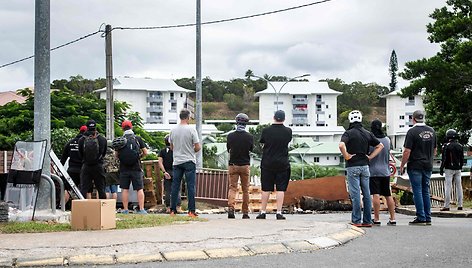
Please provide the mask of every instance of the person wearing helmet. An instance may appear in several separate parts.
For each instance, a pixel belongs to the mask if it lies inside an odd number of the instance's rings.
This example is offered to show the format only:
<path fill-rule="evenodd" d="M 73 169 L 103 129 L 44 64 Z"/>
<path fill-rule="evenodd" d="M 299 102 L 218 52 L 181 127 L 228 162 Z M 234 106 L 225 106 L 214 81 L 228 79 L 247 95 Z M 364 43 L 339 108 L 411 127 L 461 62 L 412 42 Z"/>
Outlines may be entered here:
<path fill-rule="evenodd" d="M 80 174 L 82 166 L 82 160 L 79 154 L 79 147 L 78 143 L 80 139 L 87 130 L 87 126 L 84 125 L 80 127 L 79 132 L 76 136 L 67 142 L 63 149 L 60 161 L 62 165 L 66 165 L 65 164 L 68 158 L 69 160 L 67 172 L 72 179 L 75 185 L 80 188 Z M 66 204 L 70 198 L 69 190 L 70 192 L 72 188 L 67 181 L 64 182 L 65 190 L 65 200 Z"/>
<path fill-rule="evenodd" d="M 246 125 L 249 121 L 249 117 L 245 113 L 240 113 L 235 117 L 236 125 L 236 131 L 230 133 L 227 137 L 227 141 L 226 145 L 228 153 L 230 154 L 228 168 L 229 181 L 228 200 L 228 219 L 235 219 L 234 208 L 236 195 L 238 191 L 238 182 L 240 178 L 243 195 L 242 214 L 242 219 L 249 219 L 249 194 L 250 172 L 250 157 L 249 152 L 253 150 L 254 146 L 254 136 L 245 130 Z"/>
<path fill-rule="evenodd" d="M 354 110 L 349 113 L 348 117 L 350 125 L 348 129 L 342 136 L 339 144 L 339 148 L 346 162 L 346 169 L 349 193 L 352 203 L 351 224 L 358 227 L 372 227 L 372 220 L 371 216 L 372 204 L 369 185 L 370 181 L 369 161 L 377 156 L 382 150 L 384 146 L 374 135 L 362 126 L 362 114 L 359 110 Z M 361 209 L 361 191 L 362 193 L 363 209 Z M 374 149 L 370 152 L 369 150 L 370 146 Z"/>
<path fill-rule="evenodd" d="M 446 142 L 443 146 L 442 151 L 442 156 L 440 170 L 440 175 L 445 174 L 445 202 L 444 206 L 440 211 L 450 211 L 450 206 L 451 194 L 453 179 L 456 187 L 456 192 L 458 204 L 458 210 L 462 210 L 463 200 L 463 193 L 461 179 L 461 172 L 464 160 L 464 156 L 463 147 L 457 140 L 457 132 L 453 129 L 449 129 L 446 133 Z"/>
<path fill-rule="evenodd" d="M 164 194 L 165 196 L 164 201 L 166 208 L 166 214 L 171 212 L 170 204 L 171 200 L 171 190 L 173 178 L 173 152 L 170 147 L 169 134 L 164 137 L 165 144 L 165 148 L 160 151 L 158 156 L 159 166 L 164 175 Z M 181 204 L 180 191 L 177 200 L 177 211 L 179 212 L 181 209 Z"/>
<path fill-rule="evenodd" d="M 412 116 L 414 126 L 408 130 L 406 135 L 404 145 L 400 168 L 400 172 L 403 176 L 405 169 L 407 163 L 407 171 L 413 193 L 413 197 L 416 210 L 416 218 L 408 223 L 411 225 L 421 225 L 419 226 L 431 225 L 431 211 L 430 188 L 430 182 L 433 166 L 433 159 L 436 152 L 436 134 L 433 128 L 428 126 L 424 123 L 425 113 L 420 110 L 415 110 Z"/>
<path fill-rule="evenodd" d="M 129 190 L 131 183 L 135 191 L 137 191 L 138 209 L 137 214 L 148 214 L 144 208 L 144 179 L 140 161 L 141 158 L 147 155 L 147 149 L 145 144 L 141 137 L 135 135 L 132 129 L 133 127 L 131 121 L 125 119 L 122 123 L 122 129 L 124 132 L 122 139 L 116 141 L 116 147 L 123 147 L 115 150 L 120 162 L 119 174 L 120 180 L 120 187 L 122 190 L 122 198 L 123 208 L 122 213 L 125 214 L 129 213 L 128 206 Z"/>
<path fill-rule="evenodd" d="M 272 125 L 263 129 L 261 134 L 260 143 L 263 144 L 263 151 L 261 163 L 261 186 L 262 190 L 261 201 L 261 212 L 255 219 L 266 219 L 266 209 L 270 194 L 274 189 L 275 184 L 277 209 L 276 218 L 278 220 L 286 220 L 282 213 L 282 208 L 284 197 L 284 195 L 289 183 L 291 173 L 291 169 L 288 154 L 288 145 L 292 139 L 292 130 L 284 125 L 285 117 L 285 113 L 283 110 L 279 110 L 274 113 L 274 121 Z"/>

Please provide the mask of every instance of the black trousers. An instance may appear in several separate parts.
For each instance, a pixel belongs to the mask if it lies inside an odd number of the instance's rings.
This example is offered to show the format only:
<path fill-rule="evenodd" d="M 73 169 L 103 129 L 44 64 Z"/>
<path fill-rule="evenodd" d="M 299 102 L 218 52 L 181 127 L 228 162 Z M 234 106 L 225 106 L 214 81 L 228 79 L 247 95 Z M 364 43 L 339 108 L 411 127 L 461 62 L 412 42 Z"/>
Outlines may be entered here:
<path fill-rule="evenodd" d="M 165 179 L 164 177 L 164 192 L 165 198 L 164 196 L 165 205 L 166 207 L 170 207 L 171 197 L 171 193 L 172 179 Z M 177 206 L 179 206 L 181 205 L 181 201 L 180 194 L 179 195 Z"/>
<path fill-rule="evenodd" d="M 94 184 L 100 199 L 106 199 L 105 186 L 105 172 L 102 164 L 92 165 L 88 165 L 84 164 L 81 169 L 80 186 L 80 191 L 85 198 L 88 191 L 89 193 Z"/>

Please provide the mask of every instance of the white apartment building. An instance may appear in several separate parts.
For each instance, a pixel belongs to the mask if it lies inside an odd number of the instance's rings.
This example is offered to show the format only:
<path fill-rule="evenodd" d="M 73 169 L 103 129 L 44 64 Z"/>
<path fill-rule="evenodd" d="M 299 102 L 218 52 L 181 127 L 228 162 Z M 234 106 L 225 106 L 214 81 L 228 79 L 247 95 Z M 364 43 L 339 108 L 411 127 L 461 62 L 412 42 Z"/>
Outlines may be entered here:
<path fill-rule="evenodd" d="M 188 108 L 193 114 L 194 108 L 193 101 L 189 98 L 189 94 L 195 92 L 178 86 L 172 79 L 131 78 L 126 76 L 120 77 L 114 79 L 113 87 L 115 100 L 124 101 L 131 105 L 130 110 L 139 113 L 143 120 L 146 128 L 146 124 L 177 124 L 179 120 L 178 113 L 183 108 Z M 96 90 L 102 99 L 106 99 L 106 88 Z"/>
<path fill-rule="evenodd" d="M 277 109 L 284 110 L 286 115 L 285 125 L 292 127 L 293 136 L 308 137 L 312 137 L 315 141 L 326 142 L 339 141 L 340 137 L 345 130 L 342 126 L 337 126 L 337 96 L 343 93 L 330 89 L 327 82 L 302 82 L 270 82 L 274 88 L 269 85 L 266 89 L 255 94 L 259 99 L 259 120 L 260 124 L 268 124 L 273 122 L 273 117 L 274 113 Z M 275 90 L 280 91 L 278 94 L 278 101 Z"/>
<path fill-rule="evenodd" d="M 396 90 L 383 97 L 386 98 L 386 125 L 387 135 L 390 137 L 393 149 L 402 149 L 404 144 L 405 137 L 407 132 L 413 125 L 412 115 L 415 110 L 424 110 L 422 95 L 418 95 L 411 97 L 407 98 L 403 98 L 399 96 L 400 90 Z"/>

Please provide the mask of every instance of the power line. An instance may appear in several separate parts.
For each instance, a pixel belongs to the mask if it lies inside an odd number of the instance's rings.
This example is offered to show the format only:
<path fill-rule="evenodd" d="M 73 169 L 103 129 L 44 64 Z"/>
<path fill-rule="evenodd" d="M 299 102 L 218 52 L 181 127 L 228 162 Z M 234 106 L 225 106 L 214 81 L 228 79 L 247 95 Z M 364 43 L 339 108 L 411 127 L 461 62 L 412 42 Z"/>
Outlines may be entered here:
<path fill-rule="evenodd" d="M 263 16 L 284 12 L 302 8 L 319 4 L 332 1 L 333 0 L 324 0 L 297 6 L 278 10 L 261 13 L 233 18 L 211 21 L 200 23 L 203 25 L 207 25 L 228 22 L 246 19 Z M 162 26 L 133 27 L 115 27 L 111 30 L 144 30 L 165 29 L 174 28 L 191 27 L 197 25 L 194 23 L 189 23 L 187 24 L 168 25 Z M 102 24 L 99 29 L 99 30 L 88 34 L 71 41 L 55 47 L 49 50 L 53 51 L 58 49 L 72 44 L 95 35 L 99 33 L 104 33 L 104 30 L 101 29 L 104 24 Z M 18 63 L 25 61 L 29 59 L 34 58 L 34 54 L 30 56 L 1 65 L 0 64 L 0 69 Z"/>

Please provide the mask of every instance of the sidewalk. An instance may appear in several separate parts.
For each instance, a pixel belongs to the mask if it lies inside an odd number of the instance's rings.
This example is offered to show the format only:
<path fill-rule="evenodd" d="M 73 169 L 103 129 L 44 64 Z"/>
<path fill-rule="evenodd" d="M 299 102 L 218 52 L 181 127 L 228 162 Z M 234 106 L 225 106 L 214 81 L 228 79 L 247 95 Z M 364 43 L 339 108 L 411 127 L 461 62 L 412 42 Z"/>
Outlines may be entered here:
<path fill-rule="evenodd" d="M 351 226 L 347 222 L 333 223 L 315 221 L 315 215 L 309 214 L 288 215 L 285 221 L 275 220 L 275 214 L 268 214 L 267 220 L 255 220 L 256 214 L 252 214 L 250 220 L 242 220 L 239 213 L 236 220 L 228 220 L 226 214 L 208 215 L 202 214 L 201 218 L 207 218 L 208 222 L 194 222 L 190 223 L 148 228 L 120 230 L 86 231 L 51 233 L 23 234 L 2 234 L 0 241 L 0 266 L 27 266 L 94 265 L 124 263 L 155 262 L 182 260 L 196 260 L 269 254 L 310 251 L 338 246 L 364 234 L 364 230 Z"/>

